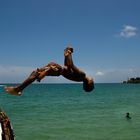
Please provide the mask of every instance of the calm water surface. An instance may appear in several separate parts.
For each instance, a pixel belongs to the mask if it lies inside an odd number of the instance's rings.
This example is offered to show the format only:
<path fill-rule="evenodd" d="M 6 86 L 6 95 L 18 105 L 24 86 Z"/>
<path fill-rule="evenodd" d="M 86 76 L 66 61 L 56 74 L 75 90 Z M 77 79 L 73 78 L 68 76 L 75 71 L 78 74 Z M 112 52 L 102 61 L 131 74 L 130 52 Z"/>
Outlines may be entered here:
<path fill-rule="evenodd" d="M 140 140 L 140 85 L 130 84 L 96 84 L 93 92 L 89 93 L 85 93 L 82 89 L 82 84 L 34 84 L 26 88 L 22 96 L 19 97 L 11 95 L 5 94 L 2 86 L 0 86 L 0 106 L 7 114 L 9 116 L 13 126 L 16 137 L 16 140 Z M 126 112 L 129 112 L 132 119 L 128 121 L 125 117 Z"/>

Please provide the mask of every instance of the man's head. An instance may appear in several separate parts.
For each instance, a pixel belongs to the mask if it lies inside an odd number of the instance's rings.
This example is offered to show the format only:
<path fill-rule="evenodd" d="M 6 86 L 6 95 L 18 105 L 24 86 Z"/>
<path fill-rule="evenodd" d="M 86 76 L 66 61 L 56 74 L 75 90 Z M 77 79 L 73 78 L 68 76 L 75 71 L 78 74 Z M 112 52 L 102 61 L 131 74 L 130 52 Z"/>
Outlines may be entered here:
<path fill-rule="evenodd" d="M 85 77 L 84 81 L 83 82 L 83 89 L 87 92 L 89 92 L 93 90 L 94 88 L 94 83 L 93 79 L 89 77 Z"/>

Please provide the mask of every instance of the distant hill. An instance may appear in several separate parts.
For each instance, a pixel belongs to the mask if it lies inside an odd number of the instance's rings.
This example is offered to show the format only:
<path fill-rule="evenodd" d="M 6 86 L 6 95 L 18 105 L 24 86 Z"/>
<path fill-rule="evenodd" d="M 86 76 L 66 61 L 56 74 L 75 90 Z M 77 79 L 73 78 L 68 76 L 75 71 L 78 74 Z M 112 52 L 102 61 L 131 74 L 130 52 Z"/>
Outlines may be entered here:
<path fill-rule="evenodd" d="M 140 83 L 140 77 L 135 77 L 137 78 L 131 78 L 126 81 L 123 81 L 123 83 L 131 83 L 134 84 L 132 83 L 136 84 Z"/>

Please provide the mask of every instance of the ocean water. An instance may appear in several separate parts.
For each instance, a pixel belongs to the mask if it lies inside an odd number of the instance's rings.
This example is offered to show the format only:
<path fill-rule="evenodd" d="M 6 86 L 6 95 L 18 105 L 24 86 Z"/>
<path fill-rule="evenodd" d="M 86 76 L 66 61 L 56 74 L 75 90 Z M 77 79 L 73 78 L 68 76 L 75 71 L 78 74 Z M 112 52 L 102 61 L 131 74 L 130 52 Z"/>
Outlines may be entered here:
<path fill-rule="evenodd" d="M 6 95 L 3 89 L 3 86 L 0 86 L 0 107 L 6 112 L 10 119 L 13 126 L 16 137 L 16 140 L 140 140 L 140 84 L 96 84 L 93 92 L 87 93 L 82 90 L 82 84 L 32 84 L 24 90 L 23 95 L 19 97 L 7 94 Z M 128 120 L 125 118 L 126 112 L 129 112 L 132 119 Z"/>

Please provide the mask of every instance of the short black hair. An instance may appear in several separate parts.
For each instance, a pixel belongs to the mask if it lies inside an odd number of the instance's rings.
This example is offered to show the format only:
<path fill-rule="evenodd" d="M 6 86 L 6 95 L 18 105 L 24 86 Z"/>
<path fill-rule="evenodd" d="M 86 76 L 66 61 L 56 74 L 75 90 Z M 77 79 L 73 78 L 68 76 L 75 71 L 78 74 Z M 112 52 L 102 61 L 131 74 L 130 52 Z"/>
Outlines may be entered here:
<path fill-rule="evenodd" d="M 83 89 L 87 92 L 91 92 L 94 88 L 94 83 L 93 79 L 85 78 L 83 82 Z"/>

